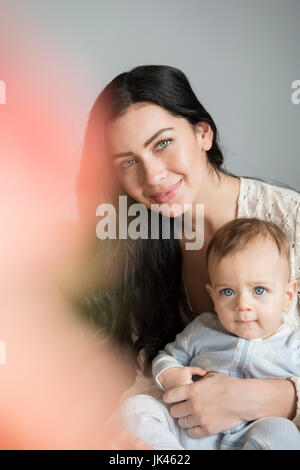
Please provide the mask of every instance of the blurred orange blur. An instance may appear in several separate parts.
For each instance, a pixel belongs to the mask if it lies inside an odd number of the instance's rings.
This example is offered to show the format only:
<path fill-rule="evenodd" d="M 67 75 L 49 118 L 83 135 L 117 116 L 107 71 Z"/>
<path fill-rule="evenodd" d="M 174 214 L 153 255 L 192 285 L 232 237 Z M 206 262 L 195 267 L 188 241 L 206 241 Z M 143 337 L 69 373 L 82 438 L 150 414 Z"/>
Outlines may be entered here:
<path fill-rule="evenodd" d="M 47 86 L 42 86 L 35 78 L 36 71 L 45 67 L 44 56 L 36 54 L 36 43 L 32 44 L 33 59 L 26 64 L 26 76 L 22 75 L 25 59 L 18 54 L 16 41 L 11 41 L 12 49 L 2 56 L 1 80 L 6 83 L 6 103 L 0 105 L 0 211 L 1 215 L 0 280 L 1 299 L 0 330 L 1 351 L 0 366 L 0 449 L 100 449 L 108 443 L 102 437 L 103 426 L 115 407 L 122 392 L 131 383 L 132 365 L 125 363 L 124 354 L 101 334 L 80 318 L 70 300 L 84 293 L 92 276 L 87 263 L 88 243 L 85 234 L 79 228 L 78 221 L 62 221 L 70 197 L 75 197 L 75 186 L 70 183 L 69 172 L 74 175 L 77 170 L 79 158 L 74 156 L 69 124 L 76 109 L 72 105 L 79 90 L 66 88 L 66 102 L 53 101 L 54 94 L 47 95 Z M 57 68 L 60 83 L 64 83 L 64 70 Z M 50 79 L 55 90 L 54 70 Z"/>

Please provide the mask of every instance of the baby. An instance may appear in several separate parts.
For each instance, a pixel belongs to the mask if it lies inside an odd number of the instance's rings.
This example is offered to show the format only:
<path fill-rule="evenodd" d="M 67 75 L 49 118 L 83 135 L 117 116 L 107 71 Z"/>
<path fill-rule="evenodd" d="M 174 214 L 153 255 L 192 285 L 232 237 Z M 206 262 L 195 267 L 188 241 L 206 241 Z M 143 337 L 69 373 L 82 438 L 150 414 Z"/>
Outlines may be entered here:
<path fill-rule="evenodd" d="M 297 346 L 300 342 L 300 331 L 289 325 L 287 312 L 293 307 L 298 282 L 290 280 L 290 257 L 289 244 L 284 234 L 274 223 L 253 219 L 237 219 L 227 224 L 218 231 L 209 244 L 207 251 L 207 263 L 210 282 L 206 288 L 213 302 L 216 313 L 203 313 L 188 325 L 153 361 L 153 376 L 158 386 L 164 390 L 193 382 L 196 367 L 241 378 L 290 378 L 300 375 L 300 358 L 297 354 Z M 137 395 L 129 399 L 121 406 L 130 432 L 144 440 L 157 450 L 168 449 L 300 449 L 300 434 L 296 426 L 288 419 L 276 417 L 263 418 L 256 421 L 247 422 L 221 433 L 197 439 L 189 437 L 185 429 L 179 427 L 164 404 L 147 395 Z M 185 416 L 186 428 L 190 427 L 189 416 Z"/>

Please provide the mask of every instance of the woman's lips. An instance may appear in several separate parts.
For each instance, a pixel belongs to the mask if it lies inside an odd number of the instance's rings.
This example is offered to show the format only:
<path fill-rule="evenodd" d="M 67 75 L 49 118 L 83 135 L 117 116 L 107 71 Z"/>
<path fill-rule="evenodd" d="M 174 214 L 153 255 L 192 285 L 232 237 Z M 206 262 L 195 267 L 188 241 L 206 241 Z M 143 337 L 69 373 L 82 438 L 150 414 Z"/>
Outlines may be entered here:
<path fill-rule="evenodd" d="M 182 180 L 182 179 L 176 183 L 168 188 L 164 191 L 159 193 L 157 193 L 151 196 L 155 201 L 161 203 L 166 202 L 174 198 L 181 184 Z"/>

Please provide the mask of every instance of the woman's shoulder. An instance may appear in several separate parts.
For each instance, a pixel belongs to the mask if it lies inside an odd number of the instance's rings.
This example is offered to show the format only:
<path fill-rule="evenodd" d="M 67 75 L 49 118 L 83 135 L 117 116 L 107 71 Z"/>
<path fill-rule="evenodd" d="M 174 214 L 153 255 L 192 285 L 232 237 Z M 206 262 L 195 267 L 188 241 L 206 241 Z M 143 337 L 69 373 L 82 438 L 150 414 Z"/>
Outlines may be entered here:
<path fill-rule="evenodd" d="M 265 204 L 265 203 L 272 202 L 283 196 L 285 198 L 283 199 L 289 203 L 299 204 L 300 198 L 300 193 L 293 189 L 286 187 L 273 184 L 263 181 L 257 179 L 242 177 L 240 179 L 241 183 L 240 188 L 239 203 L 244 203 L 242 202 L 251 203 L 256 202 L 257 204 L 261 202 Z"/>
<path fill-rule="evenodd" d="M 264 220 L 268 220 L 276 223 L 284 229 L 294 231 L 300 200 L 300 194 L 294 190 L 280 186 L 249 178 L 241 178 L 240 191 L 238 205 L 238 217 L 256 217 Z"/>

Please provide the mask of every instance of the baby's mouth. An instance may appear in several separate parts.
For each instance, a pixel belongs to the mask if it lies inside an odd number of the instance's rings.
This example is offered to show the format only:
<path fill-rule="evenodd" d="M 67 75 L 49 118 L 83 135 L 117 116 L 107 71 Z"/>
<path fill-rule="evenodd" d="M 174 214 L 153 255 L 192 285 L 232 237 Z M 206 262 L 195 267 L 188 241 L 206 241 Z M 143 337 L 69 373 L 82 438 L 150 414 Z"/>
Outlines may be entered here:
<path fill-rule="evenodd" d="M 237 323 L 244 324 L 249 324 L 254 322 L 257 320 L 236 320 Z"/>

